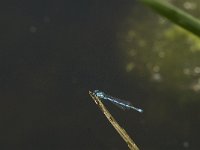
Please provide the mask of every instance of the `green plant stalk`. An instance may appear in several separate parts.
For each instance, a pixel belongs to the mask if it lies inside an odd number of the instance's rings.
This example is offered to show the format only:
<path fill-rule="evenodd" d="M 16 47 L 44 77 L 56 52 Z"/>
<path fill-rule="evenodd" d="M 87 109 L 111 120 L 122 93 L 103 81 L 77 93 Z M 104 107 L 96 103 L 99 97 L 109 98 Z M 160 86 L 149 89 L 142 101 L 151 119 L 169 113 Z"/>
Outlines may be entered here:
<path fill-rule="evenodd" d="M 200 37 L 200 20 L 194 17 L 178 8 L 170 4 L 164 0 L 140 0 L 141 2 L 150 7 L 161 15 L 167 18 L 176 24 L 177 24 L 183 28 L 187 30 Z"/>

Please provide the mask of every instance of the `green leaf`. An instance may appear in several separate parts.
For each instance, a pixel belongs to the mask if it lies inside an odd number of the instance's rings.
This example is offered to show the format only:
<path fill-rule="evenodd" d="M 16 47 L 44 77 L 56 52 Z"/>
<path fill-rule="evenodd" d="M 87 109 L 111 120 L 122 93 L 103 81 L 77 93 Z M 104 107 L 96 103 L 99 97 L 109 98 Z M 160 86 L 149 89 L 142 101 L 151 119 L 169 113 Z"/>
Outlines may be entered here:
<path fill-rule="evenodd" d="M 176 24 L 187 30 L 200 37 L 200 20 L 194 17 L 180 9 L 174 6 L 163 0 L 139 0 L 142 2 L 153 9 L 154 10 L 161 15 L 167 18 Z"/>

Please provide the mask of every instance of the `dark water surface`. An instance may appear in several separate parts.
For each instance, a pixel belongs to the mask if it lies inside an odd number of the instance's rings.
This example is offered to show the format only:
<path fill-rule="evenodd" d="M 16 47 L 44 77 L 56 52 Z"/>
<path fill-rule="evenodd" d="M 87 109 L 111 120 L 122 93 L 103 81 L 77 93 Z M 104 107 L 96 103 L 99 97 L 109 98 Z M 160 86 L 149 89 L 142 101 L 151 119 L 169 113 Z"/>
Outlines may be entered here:
<path fill-rule="evenodd" d="M 199 141 L 200 125 L 200 93 L 200 68 L 198 39 L 190 36 L 193 40 L 187 40 L 188 34 L 176 28 L 165 20 L 160 19 L 161 25 L 159 26 L 158 15 L 154 14 L 151 10 L 132 0 L 100 0 L 74 1 L 70 0 L 52 1 L 16 1 L 4 3 L 0 14 L 1 18 L 0 63 L 0 138 L 0 149 L 5 150 L 13 149 L 18 150 L 74 150 L 78 149 L 95 150 L 115 150 L 128 149 L 126 145 L 108 122 L 89 96 L 88 91 L 98 89 L 117 97 L 130 101 L 136 106 L 144 110 L 143 114 L 132 111 L 123 111 L 109 104 L 106 105 L 119 122 L 127 131 L 141 150 L 177 150 L 181 149 L 196 150 L 200 147 Z"/>

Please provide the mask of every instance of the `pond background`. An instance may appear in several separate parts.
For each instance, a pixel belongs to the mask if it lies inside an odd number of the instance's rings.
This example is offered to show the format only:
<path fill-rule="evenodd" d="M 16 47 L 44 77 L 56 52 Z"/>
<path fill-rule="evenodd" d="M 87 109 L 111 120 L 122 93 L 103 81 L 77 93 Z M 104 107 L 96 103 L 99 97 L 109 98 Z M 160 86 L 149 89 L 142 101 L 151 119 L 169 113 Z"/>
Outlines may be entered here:
<path fill-rule="evenodd" d="M 89 96 L 88 91 L 98 89 L 111 95 L 131 101 L 133 105 L 144 109 L 143 114 L 132 111 L 123 111 L 110 104 L 105 103 L 113 115 L 132 137 L 140 149 L 157 150 L 173 150 L 184 149 L 195 150 L 199 149 L 200 117 L 200 43 L 198 38 L 171 23 L 136 1 L 132 0 L 101 0 L 71 1 L 73 0 L 50 1 L 13 1 L 2 4 L 1 14 L 0 69 L 0 100 L 1 121 L 0 148 L 4 150 L 17 149 L 44 150 L 85 149 L 89 150 L 128 149 L 125 143 L 108 122 Z M 189 1 L 170 1 L 175 5 L 185 10 L 191 14 L 199 18 L 200 4 L 197 0 Z"/>

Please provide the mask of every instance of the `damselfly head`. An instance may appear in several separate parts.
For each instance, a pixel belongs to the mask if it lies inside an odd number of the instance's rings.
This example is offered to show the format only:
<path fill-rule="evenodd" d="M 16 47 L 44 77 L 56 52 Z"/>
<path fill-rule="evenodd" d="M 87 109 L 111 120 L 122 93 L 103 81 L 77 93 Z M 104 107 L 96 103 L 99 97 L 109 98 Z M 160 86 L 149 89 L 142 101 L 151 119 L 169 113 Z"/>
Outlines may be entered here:
<path fill-rule="evenodd" d="M 98 97 L 100 98 L 104 98 L 105 93 L 98 90 L 94 90 L 93 94 Z"/>

